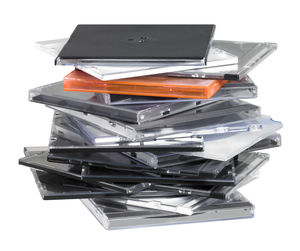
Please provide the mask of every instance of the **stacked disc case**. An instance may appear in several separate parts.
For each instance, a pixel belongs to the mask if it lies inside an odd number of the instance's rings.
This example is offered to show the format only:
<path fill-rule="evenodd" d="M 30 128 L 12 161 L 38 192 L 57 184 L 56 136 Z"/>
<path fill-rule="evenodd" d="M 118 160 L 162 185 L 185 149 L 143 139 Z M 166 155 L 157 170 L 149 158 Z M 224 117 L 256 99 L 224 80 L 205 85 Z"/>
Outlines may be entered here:
<path fill-rule="evenodd" d="M 257 87 L 247 74 L 275 50 L 277 45 L 273 43 L 262 43 L 213 40 L 215 25 L 78 25 L 69 39 L 60 39 L 36 43 L 38 48 L 55 57 L 55 65 L 72 65 L 76 68 L 61 81 L 31 89 L 29 93 L 29 101 L 43 104 L 53 110 L 53 121 L 48 145 L 44 147 L 24 147 L 25 156 L 19 160 L 20 164 L 30 167 L 38 188 L 43 199 L 81 199 L 83 203 L 106 229 L 114 229 L 217 220 L 248 218 L 254 216 L 254 205 L 238 192 L 239 188 L 257 178 L 259 169 L 269 160 L 269 155 L 259 151 L 281 146 L 281 136 L 276 132 L 282 127 L 281 123 L 262 113 L 260 107 L 247 102 L 257 96 Z"/>

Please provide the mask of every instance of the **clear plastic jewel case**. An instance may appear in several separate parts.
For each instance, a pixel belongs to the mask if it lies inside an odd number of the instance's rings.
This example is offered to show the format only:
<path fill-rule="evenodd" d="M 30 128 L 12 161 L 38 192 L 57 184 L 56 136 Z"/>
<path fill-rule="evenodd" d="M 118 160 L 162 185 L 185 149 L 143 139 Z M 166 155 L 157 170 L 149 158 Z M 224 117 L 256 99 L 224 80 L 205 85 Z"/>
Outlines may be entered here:
<path fill-rule="evenodd" d="M 57 107 L 49 107 L 67 115 L 72 118 L 76 118 L 78 126 L 84 131 L 84 134 L 94 138 L 95 144 L 98 140 L 96 135 L 98 128 L 115 136 L 126 138 L 129 140 L 136 141 L 156 138 L 173 134 L 172 138 L 174 138 L 176 133 L 192 133 L 195 131 L 198 135 L 197 128 L 209 127 L 213 129 L 209 133 L 222 133 L 227 132 L 231 128 L 224 128 L 223 124 L 256 117 L 260 115 L 260 108 L 244 101 L 238 100 L 229 100 L 227 101 L 218 101 L 207 104 L 195 109 L 177 114 L 169 118 L 165 118 L 155 121 L 151 121 L 138 125 L 119 121 L 87 113 L 80 112 L 73 110 Z M 99 137 L 99 142 L 101 142 L 101 137 Z"/>
<path fill-rule="evenodd" d="M 177 102 L 169 102 L 142 104 L 130 104 L 112 105 L 108 104 L 107 97 L 104 95 L 98 93 L 78 92 L 69 92 L 63 90 L 63 82 L 54 83 L 29 90 L 29 100 L 34 102 L 80 111 L 125 121 L 138 124 L 166 117 L 185 111 L 198 107 L 211 101 L 195 101 L 181 102 L 180 100 Z"/>
<path fill-rule="evenodd" d="M 112 200 L 111 201 L 107 200 L 87 199 L 81 201 L 96 218 L 105 229 L 109 230 L 142 227 L 157 226 L 175 224 L 191 223 L 221 220 L 237 219 L 246 218 L 250 218 L 254 216 L 254 206 L 244 197 L 240 194 L 236 193 L 236 198 L 230 201 L 219 200 L 217 201 L 213 200 L 213 203 L 207 205 L 199 208 L 192 216 L 180 215 L 176 213 L 138 207 L 121 204 Z"/>

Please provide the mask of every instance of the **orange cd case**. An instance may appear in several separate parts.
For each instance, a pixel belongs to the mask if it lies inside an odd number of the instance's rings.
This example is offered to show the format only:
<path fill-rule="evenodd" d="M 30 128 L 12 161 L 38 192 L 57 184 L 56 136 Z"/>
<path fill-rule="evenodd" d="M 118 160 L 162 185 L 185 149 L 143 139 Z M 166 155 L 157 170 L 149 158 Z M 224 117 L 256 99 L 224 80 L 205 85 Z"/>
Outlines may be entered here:
<path fill-rule="evenodd" d="M 64 77 L 64 90 L 66 91 L 89 92 L 132 95 L 153 96 L 164 97 L 185 98 L 208 99 L 214 95 L 224 84 L 228 82 L 227 80 L 214 80 L 208 79 L 186 78 L 159 76 L 149 76 L 132 78 L 104 81 L 98 79 L 80 70 L 75 70 Z"/>

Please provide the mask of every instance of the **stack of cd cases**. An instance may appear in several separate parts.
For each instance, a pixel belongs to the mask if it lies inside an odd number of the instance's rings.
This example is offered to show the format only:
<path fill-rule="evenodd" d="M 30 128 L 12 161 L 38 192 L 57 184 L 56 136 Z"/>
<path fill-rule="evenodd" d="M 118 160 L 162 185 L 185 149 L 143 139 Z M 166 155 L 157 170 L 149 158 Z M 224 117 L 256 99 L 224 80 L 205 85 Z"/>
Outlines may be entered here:
<path fill-rule="evenodd" d="M 69 38 L 38 42 L 37 48 L 55 57 L 55 65 L 72 65 L 75 69 L 60 81 L 29 90 L 29 100 L 44 105 L 53 110 L 53 119 L 48 146 L 41 147 L 24 147 L 24 155 L 18 162 L 30 168 L 43 200 L 79 199 L 106 229 L 117 229 L 220 220 L 249 218 L 254 216 L 254 205 L 237 190 L 257 178 L 259 169 L 269 160 L 269 155 L 260 151 L 281 146 L 281 136 L 276 132 L 282 127 L 281 123 L 261 113 L 261 108 L 247 101 L 257 97 L 257 87 L 247 74 L 275 50 L 277 45 L 273 43 L 262 43 L 213 40 L 215 25 L 78 25 Z"/>

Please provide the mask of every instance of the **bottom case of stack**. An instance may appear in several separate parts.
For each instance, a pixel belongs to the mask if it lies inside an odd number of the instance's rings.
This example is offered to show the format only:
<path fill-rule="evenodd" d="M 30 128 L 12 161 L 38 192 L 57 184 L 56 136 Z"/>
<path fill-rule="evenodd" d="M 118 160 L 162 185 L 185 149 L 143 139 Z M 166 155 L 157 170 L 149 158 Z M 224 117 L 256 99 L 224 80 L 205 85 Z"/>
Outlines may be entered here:
<path fill-rule="evenodd" d="M 212 199 L 211 203 L 207 202 L 196 209 L 193 215 L 182 215 L 177 213 L 151 209 L 128 205 L 116 199 L 81 199 L 82 202 L 103 226 L 104 228 L 109 230 L 129 228 L 144 227 L 188 223 L 204 222 L 208 221 L 250 218 L 254 216 L 254 205 L 239 193 L 235 192 L 231 199 L 227 201 Z"/>

